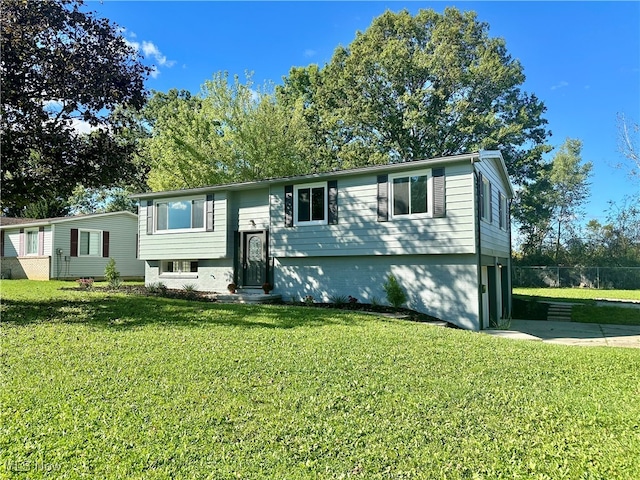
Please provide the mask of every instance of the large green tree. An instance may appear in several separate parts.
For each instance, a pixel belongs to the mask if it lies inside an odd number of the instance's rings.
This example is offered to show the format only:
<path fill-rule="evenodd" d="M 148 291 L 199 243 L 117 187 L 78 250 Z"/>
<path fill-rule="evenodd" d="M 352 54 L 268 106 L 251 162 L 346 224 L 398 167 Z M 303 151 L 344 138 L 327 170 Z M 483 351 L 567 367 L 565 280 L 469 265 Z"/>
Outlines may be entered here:
<path fill-rule="evenodd" d="M 336 168 L 412 160 L 484 149 L 501 149 L 512 178 L 518 185 L 535 178 L 542 162 L 542 154 L 551 149 L 545 144 L 549 134 L 543 114 L 546 108 L 534 95 L 523 92 L 521 87 L 525 79 L 522 65 L 508 55 L 504 39 L 489 37 L 487 24 L 478 21 L 474 12 L 461 12 L 454 8 L 447 8 L 442 15 L 432 10 L 421 10 L 413 17 L 407 10 L 396 13 L 388 11 L 376 19 L 365 32 L 358 32 L 354 41 L 347 47 L 338 47 L 329 63 L 321 69 L 313 65 L 304 69 L 294 68 L 278 92 L 280 102 L 292 106 L 295 99 L 301 98 L 314 133 L 316 150 L 326 165 L 328 157 Z"/>
<path fill-rule="evenodd" d="M 582 209 L 589 194 L 589 178 L 591 174 L 592 166 L 591 162 L 583 163 L 581 156 L 582 144 L 580 140 L 567 138 L 553 159 L 551 170 L 549 174 L 549 179 L 552 189 L 552 201 L 553 209 L 552 213 L 553 233 L 555 252 L 555 260 L 558 262 L 561 243 L 567 234 L 571 235 L 574 227 L 582 217 L 583 213 Z"/>
<path fill-rule="evenodd" d="M 136 144 L 120 134 L 128 126 L 126 117 L 113 115 L 118 106 L 140 109 L 145 101 L 144 81 L 151 70 L 142 64 L 139 54 L 125 43 L 118 26 L 108 20 L 84 11 L 82 0 L 4 0 L 0 10 L 2 55 L 0 64 L 1 88 L 2 209 L 9 213 L 20 213 L 26 205 L 45 199 L 66 199 L 78 183 L 90 188 L 106 186 L 137 175 L 137 167 L 132 161 Z"/>
<path fill-rule="evenodd" d="M 243 84 L 236 76 L 231 81 L 225 73 L 218 73 L 210 80 L 206 81 L 198 95 L 192 95 L 186 91 L 171 90 L 167 93 L 155 92 L 145 108 L 144 115 L 152 131 L 151 137 L 145 141 L 144 154 L 151 167 L 148 183 L 153 190 L 184 188 L 241 181 L 247 181 L 291 175 L 309 170 L 304 149 L 310 144 L 306 137 L 307 127 L 299 114 L 292 113 L 275 102 L 273 95 L 260 89 L 255 89 L 250 80 Z"/>

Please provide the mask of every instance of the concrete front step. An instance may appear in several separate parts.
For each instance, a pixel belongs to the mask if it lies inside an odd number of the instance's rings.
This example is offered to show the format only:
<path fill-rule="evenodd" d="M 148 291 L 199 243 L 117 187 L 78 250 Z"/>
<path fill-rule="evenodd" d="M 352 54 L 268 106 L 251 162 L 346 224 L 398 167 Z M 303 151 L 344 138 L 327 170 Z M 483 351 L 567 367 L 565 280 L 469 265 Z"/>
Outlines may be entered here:
<path fill-rule="evenodd" d="M 278 294 L 264 294 L 264 292 L 260 291 L 262 293 L 251 293 L 221 294 L 215 295 L 216 300 L 221 303 L 237 303 L 254 304 L 277 303 L 282 300 L 282 296 Z"/>
<path fill-rule="evenodd" d="M 571 315 L 573 304 L 561 303 L 549 303 L 547 319 L 549 321 L 571 322 Z"/>

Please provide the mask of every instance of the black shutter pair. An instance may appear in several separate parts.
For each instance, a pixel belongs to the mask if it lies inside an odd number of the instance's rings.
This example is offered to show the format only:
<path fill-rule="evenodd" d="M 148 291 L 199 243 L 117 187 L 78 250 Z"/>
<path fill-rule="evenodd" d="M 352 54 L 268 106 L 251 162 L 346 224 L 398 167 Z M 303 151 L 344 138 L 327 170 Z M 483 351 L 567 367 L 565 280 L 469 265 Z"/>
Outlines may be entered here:
<path fill-rule="evenodd" d="M 328 218 L 326 222 L 330 225 L 338 224 L 338 193 L 337 180 L 327 181 Z M 285 193 L 285 227 L 293 227 L 294 223 L 294 185 L 285 185 L 284 189 Z"/>
<path fill-rule="evenodd" d="M 433 218 L 442 218 L 446 216 L 445 175 L 445 168 L 432 169 L 433 187 Z M 389 220 L 388 178 L 388 174 L 377 176 L 377 218 L 378 222 L 385 222 Z"/>

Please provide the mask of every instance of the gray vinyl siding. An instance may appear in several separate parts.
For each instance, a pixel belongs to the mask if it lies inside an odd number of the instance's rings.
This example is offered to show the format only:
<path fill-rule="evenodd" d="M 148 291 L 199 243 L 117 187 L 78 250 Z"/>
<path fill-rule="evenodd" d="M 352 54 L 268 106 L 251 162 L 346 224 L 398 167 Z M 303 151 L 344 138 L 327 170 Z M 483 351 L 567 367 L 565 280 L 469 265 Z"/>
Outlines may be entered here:
<path fill-rule="evenodd" d="M 138 227 L 136 218 L 127 214 L 112 214 L 114 215 L 94 216 L 56 223 L 53 226 L 55 239 L 54 240 L 52 260 L 51 278 L 103 277 L 104 269 L 110 258 L 116 260 L 116 267 L 122 277 L 142 277 L 144 273 L 144 263 L 136 258 L 136 236 Z M 70 250 L 71 229 L 109 231 L 109 257 L 97 256 L 82 256 L 72 257 Z M 57 254 L 57 249 L 61 249 L 61 255 Z"/>
<path fill-rule="evenodd" d="M 139 257 L 143 260 L 190 260 L 221 258 L 230 256 L 227 221 L 228 217 L 227 206 L 227 192 L 216 192 L 214 200 L 214 231 L 197 231 L 167 232 L 147 234 L 147 208 L 154 207 L 140 206 L 139 211 Z M 172 197 L 171 200 L 185 200 L 189 201 L 195 198 L 204 198 L 200 195 L 198 196 Z"/>
<path fill-rule="evenodd" d="M 395 275 L 406 292 L 408 299 L 406 307 L 426 313 L 455 324 L 462 328 L 478 330 L 478 297 L 476 257 L 471 255 L 425 255 L 332 257 L 282 258 L 275 259 L 274 284 L 276 288 L 274 293 L 281 294 L 284 300 L 299 301 L 309 294 L 318 302 L 331 301 L 332 296 L 352 296 L 365 303 L 375 301 L 386 303 L 386 297 L 383 286 L 389 273 Z"/>
<path fill-rule="evenodd" d="M 509 257 L 509 232 L 506 228 L 502 230 L 499 225 L 499 194 L 501 193 L 506 196 L 507 187 L 498 172 L 494 159 L 489 159 L 476 164 L 476 168 L 484 177 L 488 179 L 491 185 L 491 202 L 490 202 L 492 213 L 490 222 L 484 219 L 480 220 L 481 232 L 482 255 Z"/>
<path fill-rule="evenodd" d="M 445 170 L 446 186 L 446 216 L 442 218 L 391 218 L 386 222 L 378 222 L 377 217 L 377 176 L 372 174 L 338 178 L 338 213 L 339 221 L 337 225 L 309 225 L 289 227 L 284 227 L 284 186 L 274 187 L 271 192 L 271 255 L 275 257 L 294 257 L 317 256 L 448 254 L 473 253 L 475 249 L 473 198 L 473 176 L 470 163 L 447 165 Z"/>

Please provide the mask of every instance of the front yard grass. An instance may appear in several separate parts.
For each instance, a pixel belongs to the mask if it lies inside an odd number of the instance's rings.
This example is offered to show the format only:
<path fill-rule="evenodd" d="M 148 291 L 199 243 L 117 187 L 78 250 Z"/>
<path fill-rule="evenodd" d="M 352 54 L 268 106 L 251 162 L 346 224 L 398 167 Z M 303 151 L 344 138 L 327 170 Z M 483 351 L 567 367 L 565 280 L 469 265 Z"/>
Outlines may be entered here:
<path fill-rule="evenodd" d="M 0 475 L 21 478 L 222 478 L 609 478 L 640 478 L 640 356 L 635 349 L 581 348 L 508 340 L 470 332 L 343 311 L 303 307 L 224 305 L 94 291 L 59 290 L 63 282 L 0 281 L 2 296 L 2 371 L 0 435 Z"/>

